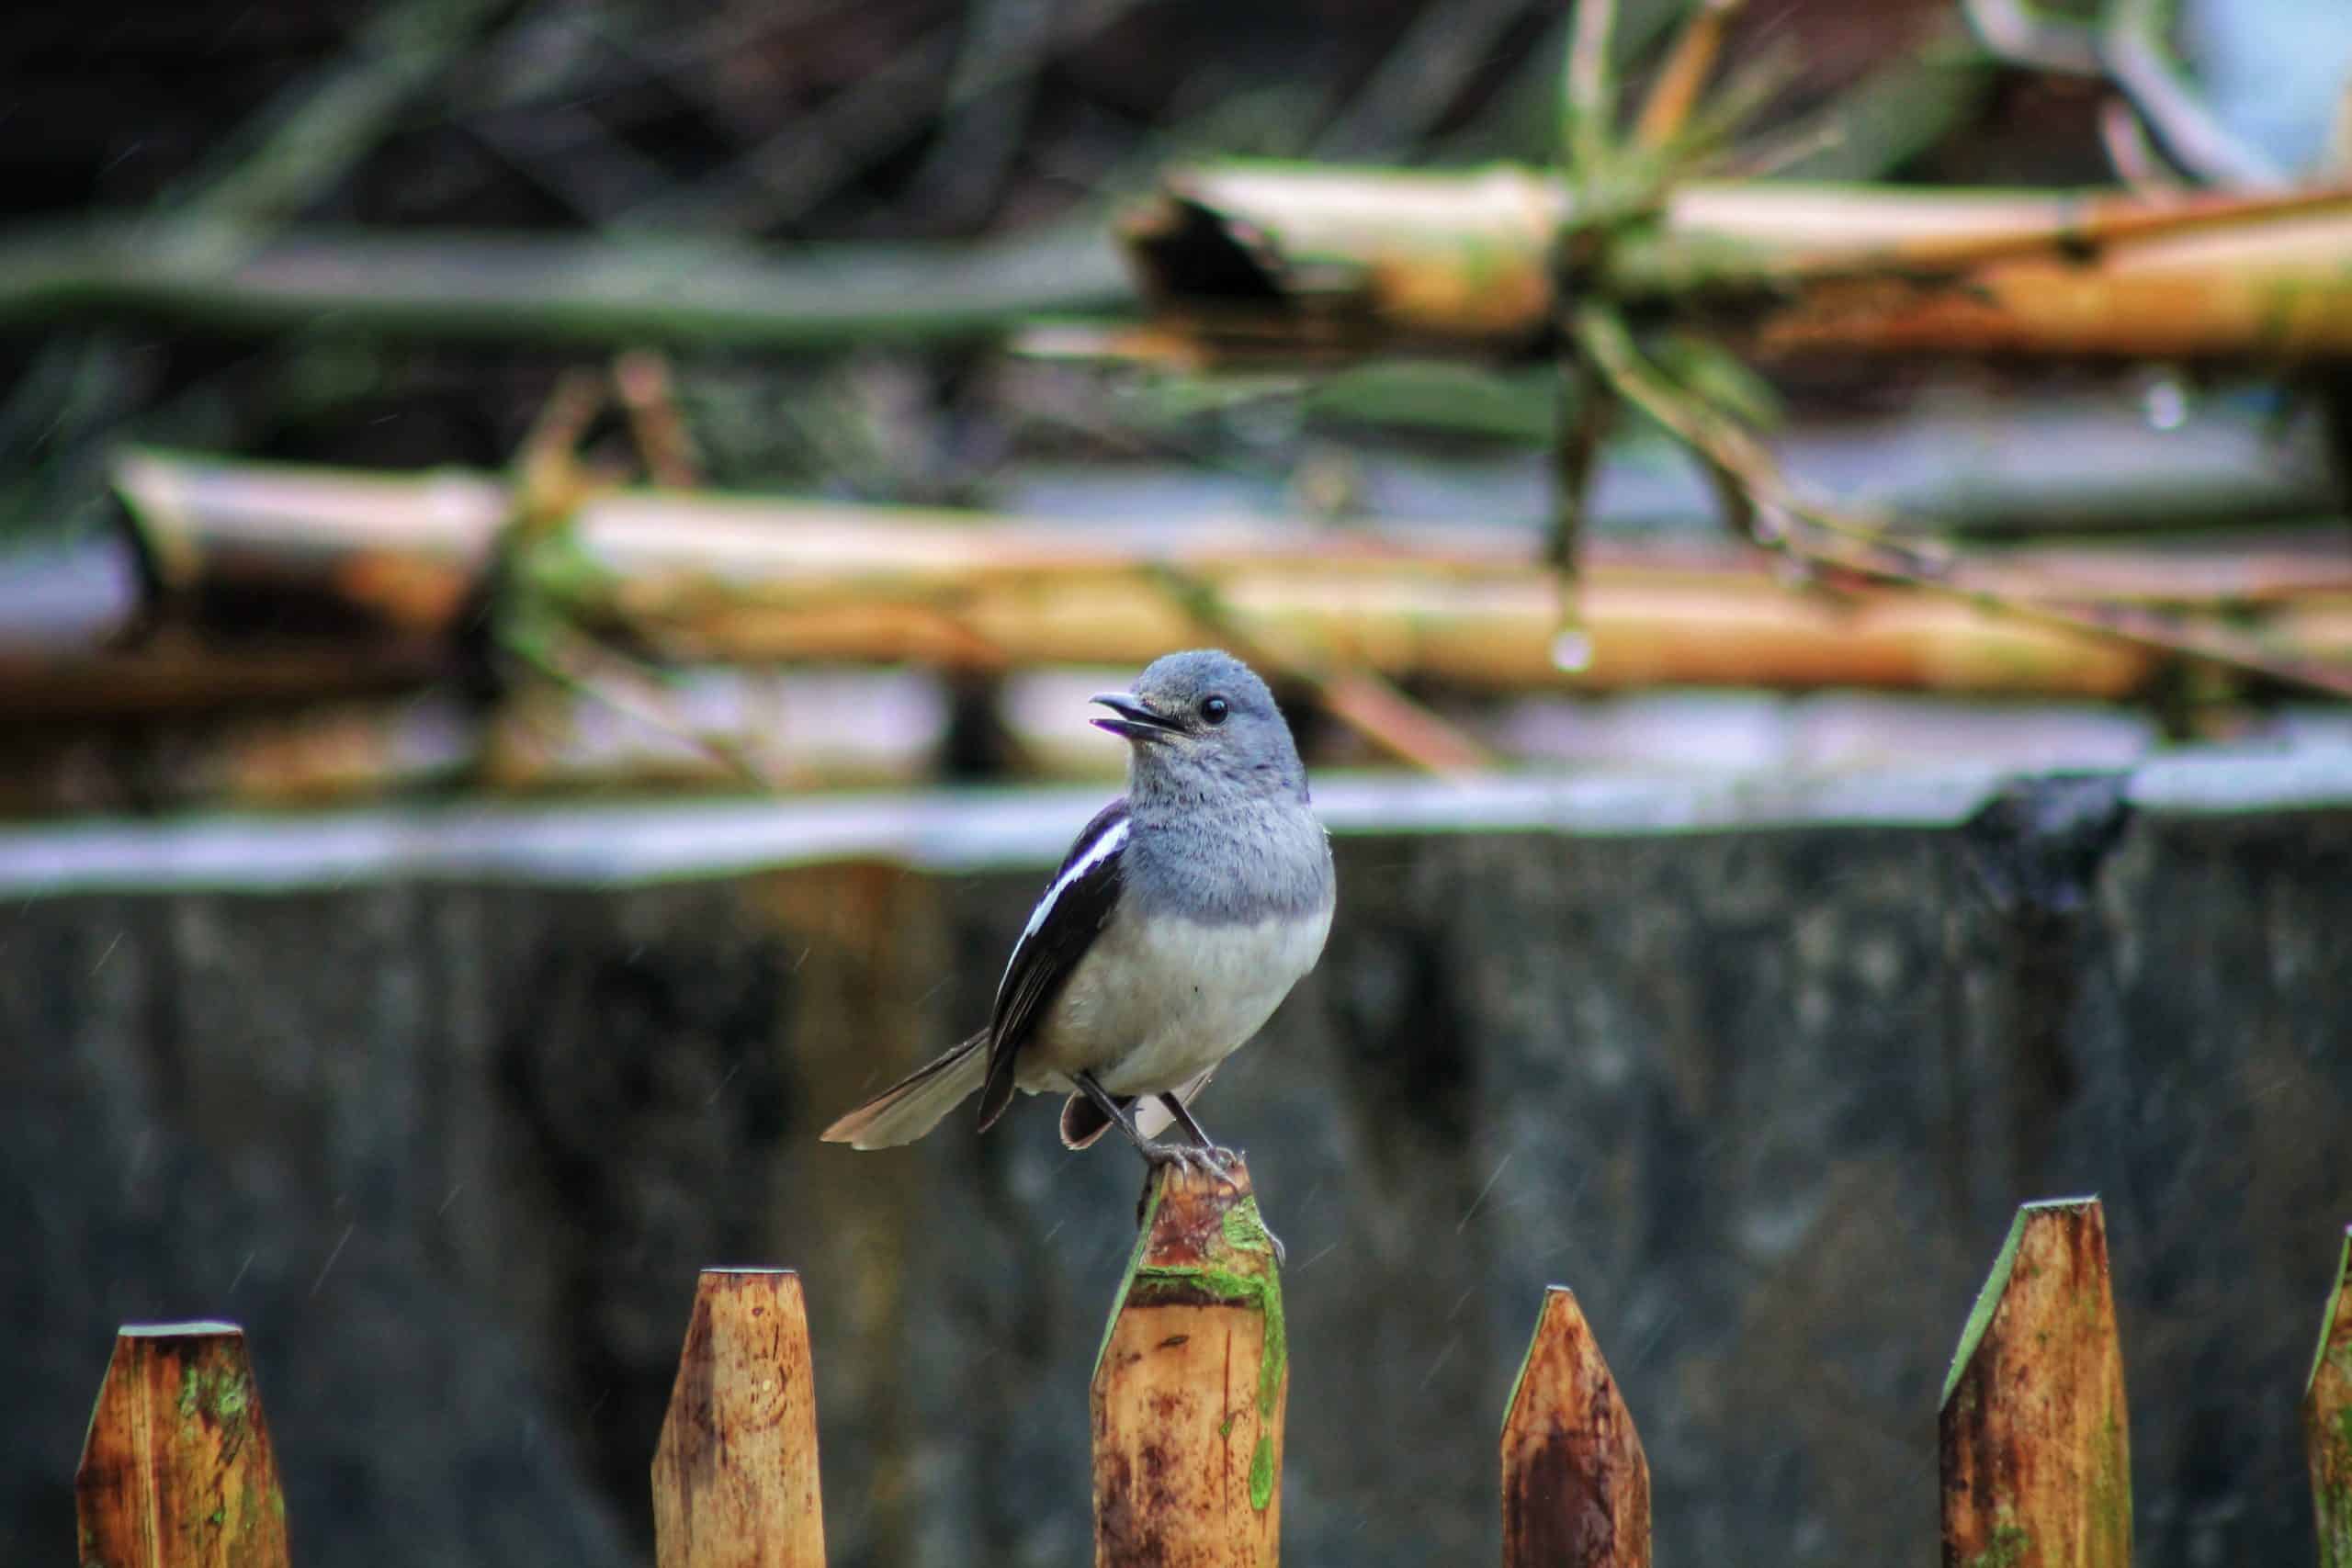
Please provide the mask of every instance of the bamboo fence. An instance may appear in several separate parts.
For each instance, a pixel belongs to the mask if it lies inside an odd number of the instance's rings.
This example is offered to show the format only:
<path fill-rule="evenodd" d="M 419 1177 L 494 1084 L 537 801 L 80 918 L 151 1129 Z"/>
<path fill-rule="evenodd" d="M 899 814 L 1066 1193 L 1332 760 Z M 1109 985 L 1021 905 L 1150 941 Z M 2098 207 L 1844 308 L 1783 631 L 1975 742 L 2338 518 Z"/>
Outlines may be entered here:
<path fill-rule="evenodd" d="M 1090 1395 L 1096 1568 L 1180 1562 L 1216 1568 L 1272 1568 L 1279 1558 L 1283 1433 L 1291 1375 L 1277 1248 L 1263 1226 L 1245 1168 L 1227 1178 L 1175 1171 L 1154 1186 L 1096 1358 Z M 1965 1324 L 1939 1408 L 1941 1559 L 1948 1568 L 2126 1568 L 2132 1556 L 2132 1505 L 2127 1413 L 2102 1207 L 2095 1197 L 2024 1205 Z M 274 1452 L 239 1328 L 224 1323 L 125 1326 L 100 1391 L 74 1483 L 82 1568 L 282 1568 L 293 1559 Z M 660 1568 L 821 1568 L 825 1556 L 812 1355 L 799 1277 L 783 1269 L 707 1269 L 701 1275 L 651 1472 Z M 1650 1475 L 1634 1416 L 1573 1292 L 1549 1289 L 1501 1424 L 1500 1497 L 1505 1568 L 1645 1568 L 1651 1560 Z M 2302 1402 L 2321 1568 L 2352 1565 L 2352 1233 L 2347 1230 Z"/>

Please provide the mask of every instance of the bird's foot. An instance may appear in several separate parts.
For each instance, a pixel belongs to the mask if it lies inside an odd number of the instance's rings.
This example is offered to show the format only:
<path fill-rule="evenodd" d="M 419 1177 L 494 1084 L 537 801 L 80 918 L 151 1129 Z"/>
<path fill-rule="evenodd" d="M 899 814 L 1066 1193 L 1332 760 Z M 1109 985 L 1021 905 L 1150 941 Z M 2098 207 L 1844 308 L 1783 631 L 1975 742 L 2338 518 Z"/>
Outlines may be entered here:
<path fill-rule="evenodd" d="M 1242 1158 L 1240 1152 L 1225 1146 L 1148 1142 L 1136 1145 L 1148 1163 L 1146 1178 L 1136 1206 L 1136 1224 L 1141 1227 L 1148 1212 L 1154 1185 L 1162 1171 L 1175 1167 L 1213 1176 L 1231 1188 L 1236 1186 L 1232 1173 Z M 1258 1224 L 1271 1245 L 1277 1268 L 1286 1263 L 1286 1250 L 1280 1237 L 1265 1225 L 1261 1213 Z"/>
<path fill-rule="evenodd" d="M 1145 1142 L 1137 1146 L 1148 1163 L 1154 1170 L 1172 1166 L 1222 1176 L 1236 1156 L 1229 1150 L 1209 1148 L 1188 1143 Z"/>
<path fill-rule="evenodd" d="M 1147 1163 L 1146 1176 L 1136 1210 L 1138 1226 L 1144 1223 L 1155 1187 L 1166 1170 L 1179 1168 L 1211 1176 L 1231 1187 L 1230 1167 L 1240 1157 L 1235 1151 L 1187 1143 L 1165 1143 L 1139 1139 L 1135 1145 Z"/>

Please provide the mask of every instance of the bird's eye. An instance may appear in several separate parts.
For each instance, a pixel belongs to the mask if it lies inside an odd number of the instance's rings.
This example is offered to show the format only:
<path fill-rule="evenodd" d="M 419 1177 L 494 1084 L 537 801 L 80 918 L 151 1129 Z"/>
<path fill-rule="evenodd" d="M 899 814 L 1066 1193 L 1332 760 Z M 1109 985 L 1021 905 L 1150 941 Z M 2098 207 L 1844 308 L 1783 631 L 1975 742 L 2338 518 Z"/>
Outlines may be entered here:
<path fill-rule="evenodd" d="M 1213 727 L 1220 725 L 1228 717 L 1229 705 L 1227 700 L 1221 696 L 1213 695 L 1204 699 L 1200 705 L 1201 716 L 1205 723 Z"/>

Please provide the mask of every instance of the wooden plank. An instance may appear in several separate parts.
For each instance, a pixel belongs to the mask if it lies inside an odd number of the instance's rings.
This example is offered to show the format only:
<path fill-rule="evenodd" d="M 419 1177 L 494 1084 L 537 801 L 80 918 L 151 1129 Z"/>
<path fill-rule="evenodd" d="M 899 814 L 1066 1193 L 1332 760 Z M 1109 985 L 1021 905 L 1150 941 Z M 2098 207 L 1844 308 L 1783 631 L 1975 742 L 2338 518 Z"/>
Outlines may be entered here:
<path fill-rule="evenodd" d="M 800 1280 L 789 1269 L 707 1269 L 701 1272 L 680 1365 L 651 1468 L 658 1568 L 821 1568 L 825 1562 L 810 1343 Z"/>
<path fill-rule="evenodd" d="M 1098 1355 L 1091 1389 L 1097 1568 L 1148 1564 L 1189 1568 L 1272 1568 L 1279 1556 L 1280 1490 L 1288 1373 L 1279 1271 L 1273 1243 L 1261 1220 L 1246 1168 L 1237 1163 L 1227 1177 L 1172 1167 L 1153 1182 L 1141 1230 Z"/>
<path fill-rule="evenodd" d="M 1511 1568 L 1646 1568 L 1651 1560 L 1650 1475 L 1642 1442 L 1580 1307 L 1567 1287 L 1547 1288 L 1535 1332 L 1510 1402 L 1501 1436 L 1504 1565 Z"/>
<path fill-rule="evenodd" d="M 75 1480 L 79 1564 L 84 1568 L 284 1568 L 288 1560 L 283 1495 L 241 1327 L 215 1321 L 124 1326 L 119 1332 L 89 1427 Z"/>
<path fill-rule="evenodd" d="M 2131 1556 L 2132 1510 L 2127 1415 L 2102 1207 L 2096 1198 L 2027 1204 L 2021 1208 L 1963 1332 L 1945 1385 L 1939 1422 L 1943 1560 L 1948 1568 L 2127 1568 Z"/>
<path fill-rule="evenodd" d="M 2320 1568 L 2352 1568 L 2352 1227 L 2347 1227 L 2302 1408 L 2316 1520 Z"/>

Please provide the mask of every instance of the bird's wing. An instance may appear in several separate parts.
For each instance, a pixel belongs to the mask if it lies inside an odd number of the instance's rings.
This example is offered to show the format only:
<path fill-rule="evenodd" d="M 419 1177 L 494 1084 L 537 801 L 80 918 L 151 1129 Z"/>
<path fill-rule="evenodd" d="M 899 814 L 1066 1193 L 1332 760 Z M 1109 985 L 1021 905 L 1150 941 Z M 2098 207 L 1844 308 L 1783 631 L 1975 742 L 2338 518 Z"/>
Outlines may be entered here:
<path fill-rule="evenodd" d="M 1123 881 L 1124 852 L 1131 829 L 1125 797 L 1111 802 L 1085 826 L 1038 902 L 1015 945 L 1000 983 L 991 1018 L 989 1069 L 980 1101 L 980 1126 L 984 1130 L 1001 1114 L 1013 1094 L 1015 1060 L 1022 1045 L 1115 909 Z"/>

